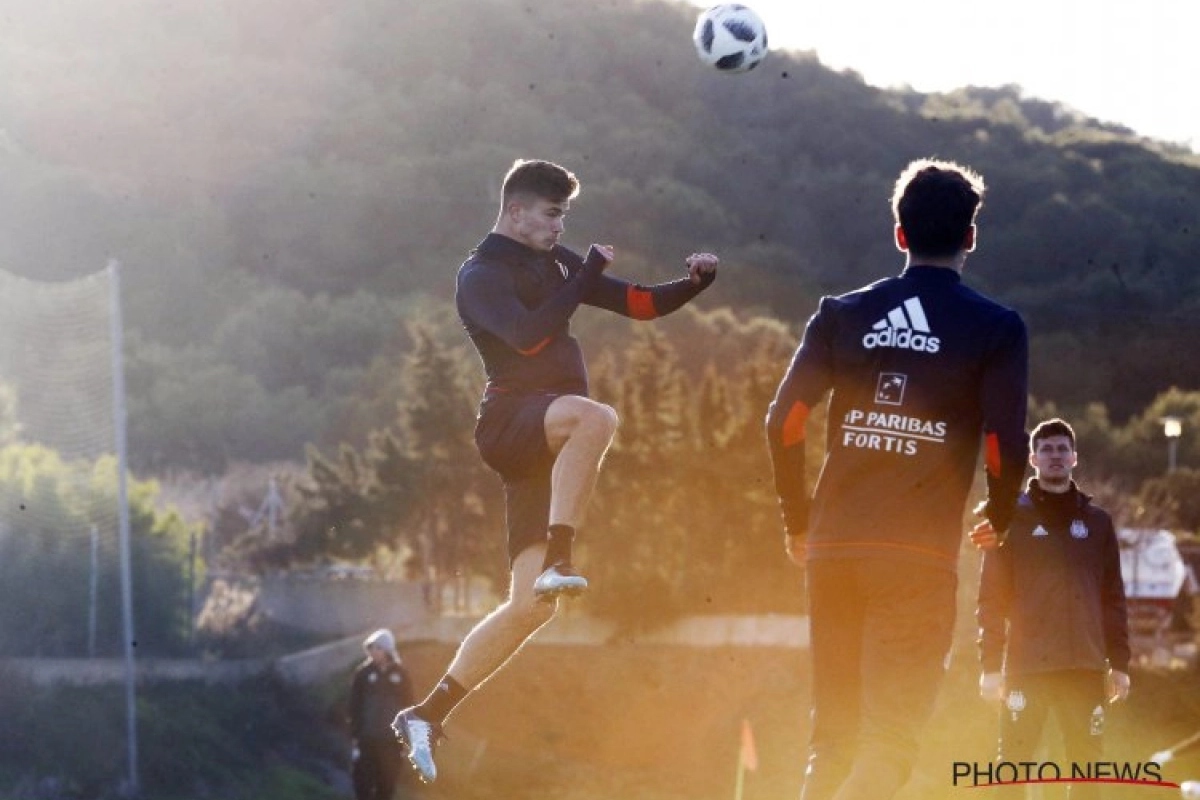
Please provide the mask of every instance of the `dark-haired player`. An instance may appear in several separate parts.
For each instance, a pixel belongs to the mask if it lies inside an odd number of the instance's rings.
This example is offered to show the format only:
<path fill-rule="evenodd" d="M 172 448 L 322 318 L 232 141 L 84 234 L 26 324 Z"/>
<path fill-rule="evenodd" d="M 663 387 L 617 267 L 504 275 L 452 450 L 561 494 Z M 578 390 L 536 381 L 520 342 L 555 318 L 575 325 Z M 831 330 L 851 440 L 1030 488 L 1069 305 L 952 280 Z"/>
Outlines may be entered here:
<path fill-rule="evenodd" d="M 494 228 L 459 269 L 456 299 L 459 316 L 483 363 L 487 379 L 474 435 L 483 460 L 502 478 L 506 501 L 511 580 L 508 598 L 467 635 L 442 680 L 423 702 L 398 714 L 393 726 L 399 739 L 407 746 L 410 762 L 426 782 L 437 777 L 433 751 L 447 716 L 469 693 L 502 667 L 533 634 L 554 616 L 559 595 L 579 594 L 588 583 L 572 564 L 572 541 L 581 523 L 604 456 L 616 432 L 617 414 L 611 407 L 589 399 L 587 376 L 581 347 L 569 330 L 570 318 L 581 303 L 644 321 L 680 309 L 714 280 L 718 258 L 705 252 L 686 258 L 687 275 L 673 282 L 645 287 L 604 274 L 614 256 L 610 246 L 592 245 L 586 260 L 559 243 L 571 201 L 579 192 L 579 182 L 571 172 L 549 161 L 517 161 L 503 180 L 501 209 Z"/>
<path fill-rule="evenodd" d="M 822 298 L 767 415 L 767 434 L 786 531 L 787 555 L 806 568 L 813 676 L 811 733 L 803 800 L 888 800 L 906 782 L 916 757 L 919 732 L 929 715 L 945 669 L 955 614 L 956 569 L 964 505 L 973 480 L 981 441 L 985 442 L 988 495 L 985 514 L 997 530 L 1007 529 L 1024 470 L 1027 363 L 1026 329 L 1019 315 L 966 287 L 960 278 L 964 262 L 977 243 L 975 222 L 984 191 L 982 179 L 970 170 L 949 162 L 924 160 L 911 163 L 898 178 L 892 198 L 896 246 L 908 255 L 904 272 L 844 295 Z M 824 464 L 811 499 L 805 473 L 805 430 L 808 413 L 829 394 Z"/>
<path fill-rule="evenodd" d="M 1061 418 L 1042 421 L 1030 435 L 1030 462 L 1036 473 L 1019 498 L 1016 513 L 1005 537 L 978 526 L 971 536 L 984 552 L 977 608 L 981 665 L 980 696 L 1000 706 L 999 760 L 1014 763 L 1033 760 L 1048 716 L 1055 715 L 1067 763 L 1096 763 L 1103 759 L 1103 735 L 1107 704 L 1125 699 L 1130 689 L 1127 611 L 1118 542 L 1111 517 L 1079 490 L 1072 476 L 1078 460 L 1074 430 Z M 1100 797 L 1097 784 L 1078 784 L 1068 787 L 1071 800 Z M 1024 797 L 1024 787 L 1010 787 L 1002 797 Z"/>

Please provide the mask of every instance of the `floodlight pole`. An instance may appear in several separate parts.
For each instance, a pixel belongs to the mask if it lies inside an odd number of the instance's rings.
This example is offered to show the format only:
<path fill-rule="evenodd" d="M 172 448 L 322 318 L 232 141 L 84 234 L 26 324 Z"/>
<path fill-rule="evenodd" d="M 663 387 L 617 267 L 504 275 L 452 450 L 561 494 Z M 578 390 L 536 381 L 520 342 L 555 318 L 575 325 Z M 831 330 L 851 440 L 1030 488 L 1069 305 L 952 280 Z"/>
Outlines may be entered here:
<path fill-rule="evenodd" d="M 123 329 L 119 262 L 110 258 L 107 267 L 110 279 L 112 369 L 113 375 L 113 407 L 116 441 L 120 567 L 125 671 L 128 771 L 126 788 L 128 796 L 137 796 L 140 792 L 138 776 L 135 670 L 135 638 L 132 608 L 132 578 L 129 507 L 128 509 L 126 417 L 123 352 Z"/>
<path fill-rule="evenodd" d="M 1180 417 L 1168 416 L 1161 419 L 1164 429 L 1164 434 L 1167 440 L 1168 448 L 1168 473 L 1174 472 L 1176 468 L 1177 458 L 1177 448 L 1179 440 L 1182 434 L 1182 425 L 1183 421 Z"/>

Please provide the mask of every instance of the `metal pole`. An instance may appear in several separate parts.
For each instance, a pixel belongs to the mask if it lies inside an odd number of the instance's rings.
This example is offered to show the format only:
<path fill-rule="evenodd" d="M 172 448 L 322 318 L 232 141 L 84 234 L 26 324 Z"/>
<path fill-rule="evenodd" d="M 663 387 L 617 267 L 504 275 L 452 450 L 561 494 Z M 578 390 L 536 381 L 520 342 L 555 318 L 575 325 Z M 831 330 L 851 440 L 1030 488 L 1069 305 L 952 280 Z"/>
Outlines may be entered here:
<path fill-rule="evenodd" d="M 196 612 L 195 605 L 195 580 L 197 549 L 197 533 L 193 529 L 190 534 L 190 545 L 189 550 L 188 573 L 187 609 L 188 617 L 188 643 L 189 647 L 194 643 L 195 621 Z"/>
<path fill-rule="evenodd" d="M 1177 453 L 1178 437 L 1168 437 L 1168 473 L 1176 471 L 1177 461 Z"/>
<path fill-rule="evenodd" d="M 281 497 L 278 490 L 276 478 L 272 477 L 269 481 L 266 500 L 267 508 L 269 541 L 274 542 L 279 509 L 282 503 Z"/>
<path fill-rule="evenodd" d="M 110 276 L 112 361 L 113 375 L 113 405 L 117 459 L 118 508 L 123 635 L 124 641 L 128 763 L 127 790 L 129 795 L 136 796 L 140 790 L 138 776 L 135 673 L 135 650 L 136 644 L 132 606 L 132 576 L 129 510 L 128 506 L 125 390 L 123 364 L 123 330 L 119 262 L 110 258 L 107 268 Z"/>
<path fill-rule="evenodd" d="M 97 525 L 93 524 L 90 530 L 91 545 L 90 562 L 89 589 L 88 634 L 88 658 L 95 658 L 97 616 L 99 532 Z"/>

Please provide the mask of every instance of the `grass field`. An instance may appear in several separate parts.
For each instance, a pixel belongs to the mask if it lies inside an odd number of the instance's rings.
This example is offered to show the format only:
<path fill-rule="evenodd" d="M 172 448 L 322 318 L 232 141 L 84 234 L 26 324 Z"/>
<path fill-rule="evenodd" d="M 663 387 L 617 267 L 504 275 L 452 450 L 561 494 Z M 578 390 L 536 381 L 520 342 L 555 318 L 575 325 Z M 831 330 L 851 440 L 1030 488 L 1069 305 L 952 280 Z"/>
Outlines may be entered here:
<path fill-rule="evenodd" d="M 757 746 L 760 768 L 746 777 L 744 800 L 795 800 L 799 795 L 807 730 L 807 671 L 803 650 L 740 648 L 703 649 L 614 642 L 601 647 L 530 646 L 458 711 L 448 727 L 449 740 L 439 751 L 440 779 L 422 794 L 432 800 L 723 800 L 733 798 L 741 721 L 750 720 Z M 967 649 L 957 653 L 932 721 L 924 735 L 918 768 L 899 800 L 987 800 L 989 789 L 971 790 L 951 785 L 954 761 L 987 761 L 993 752 L 994 712 L 976 698 L 974 653 Z M 1194 674 L 1135 673 L 1133 699 L 1112 712 L 1106 742 L 1110 760 L 1136 762 L 1200 729 L 1200 678 Z M 423 644 L 406 647 L 404 654 L 421 693 L 439 676 L 454 649 L 445 645 Z M 1163 779 L 1177 782 L 1200 776 L 1199 747 L 1163 768 Z M 1172 789 L 1124 786 L 1111 797 L 1162 798 L 1178 796 Z"/>

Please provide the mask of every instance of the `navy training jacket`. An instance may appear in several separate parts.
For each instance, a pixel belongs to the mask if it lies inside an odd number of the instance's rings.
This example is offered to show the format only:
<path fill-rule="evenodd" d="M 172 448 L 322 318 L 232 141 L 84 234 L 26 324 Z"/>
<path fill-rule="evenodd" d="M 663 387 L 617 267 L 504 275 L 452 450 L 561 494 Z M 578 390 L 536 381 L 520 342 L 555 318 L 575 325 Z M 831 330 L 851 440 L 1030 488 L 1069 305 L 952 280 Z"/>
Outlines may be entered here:
<path fill-rule="evenodd" d="M 822 297 L 767 414 L 767 438 L 787 533 L 806 536 L 806 559 L 877 557 L 917 562 L 955 570 L 963 529 L 964 506 L 973 481 L 980 447 L 984 443 L 988 495 L 985 514 L 998 531 L 1007 530 L 1026 466 L 1027 342 L 1025 325 L 1018 314 L 962 284 L 958 271 L 944 267 L 910 266 L 903 273 L 837 297 Z M 805 427 L 810 411 L 829 394 L 825 458 L 811 499 L 805 474 Z"/>
<path fill-rule="evenodd" d="M 647 287 L 604 274 L 602 261 L 586 261 L 573 251 L 560 245 L 545 254 L 494 231 L 487 236 L 460 267 L 457 278 L 456 305 L 462 325 L 478 352 L 487 377 L 485 397 L 498 393 L 588 395 L 587 371 L 581 347 L 570 331 L 570 319 L 580 304 L 598 307 L 638 320 L 650 320 L 676 311 L 712 283 L 716 273 L 705 275 L 698 285 L 686 278 Z"/>

